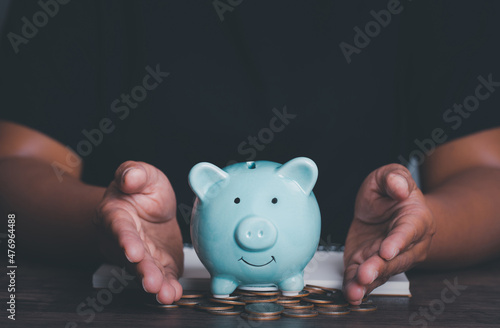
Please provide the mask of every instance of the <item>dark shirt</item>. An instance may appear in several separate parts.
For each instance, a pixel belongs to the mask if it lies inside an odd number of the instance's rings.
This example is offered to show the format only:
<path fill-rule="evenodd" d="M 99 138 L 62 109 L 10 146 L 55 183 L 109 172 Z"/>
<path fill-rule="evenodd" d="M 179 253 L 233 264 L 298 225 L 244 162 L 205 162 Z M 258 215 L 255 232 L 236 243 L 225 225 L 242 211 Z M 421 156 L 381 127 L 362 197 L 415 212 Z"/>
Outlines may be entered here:
<path fill-rule="evenodd" d="M 109 184 L 118 165 L 126 160 L 140 160 L 156 166 L 168 176 L 175 190 L 179 206 L 178 217 L 185 241 L 189 240 L 188 218 L 194 195 L 186 182 L 190 168 L 202 160 L 222 167 L 233 161 L 269 160 L 283 163 L 295 157 L 306 156 L 314 160 L 319 167 L 319 179 L 314 190 L 322 212 L 322 239 L 343 244 L 352 217 L 356 193 L 363 180 L 372 170 L 389 163 L 406 163 L 411 155 L 421 160 L 424 152 L 450 140 L 499 125 L 500 93 L 497 86 L 484 80 L 500 81 L 498 34 L 499 2 L 383 1 L 234 1 L 72 1 L 66 4 L 51 1 L 45 10 L 37 1 L 13 1 L 8 15 L 0 50 L 0 118 L 24 124 L 49 135 L 81 155 L 84 161 L 84 182 L 105 186 Z M 71 163 L 56 163 L 68 167 Z"/>

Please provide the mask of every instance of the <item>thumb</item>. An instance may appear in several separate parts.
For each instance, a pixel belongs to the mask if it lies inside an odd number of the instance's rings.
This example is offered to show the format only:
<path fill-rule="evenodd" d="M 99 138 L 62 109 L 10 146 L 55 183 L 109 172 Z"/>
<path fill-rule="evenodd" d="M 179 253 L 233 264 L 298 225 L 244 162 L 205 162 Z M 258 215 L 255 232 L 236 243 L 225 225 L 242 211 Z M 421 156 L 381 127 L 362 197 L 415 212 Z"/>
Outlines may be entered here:
<path fill-rule="evenodd" d="M 116 170 L 115 175 L 115 182 L 121 192 L 128 194 L 144 193 L 148 193 L 151 186 L 152 176 L 153 172 L 149 172 L 146 166 L 139 162 L 131 161 L 127 161 L 120 165 L 120 167 Z"/>
<path fill-rule="evenodd" d="M 392 208 L 395 204 L 408 198 L 413 191 L 417 188 L 415 183 L 410 173 L 404 166 L 397 164 L 389 164 L 374 170 L 365 180 L 359 190 L 356 198 L 355 207 L 355 217 L 364 222 L 382 222 L 389 218 L 389 214 L 388 209 Z"/>
<path fill-rule="evenodd" d="M 416 189 L 416 184 L 407 168 L 398 164 L 393 164 L 382 167 L 378 173 L 376 176 L 377 184 L 379 187 L 380 192 L 384 194 L 392 199 L 397 201 L 401 201 L 407 199 L 410 195 L 413 190 Z"/>

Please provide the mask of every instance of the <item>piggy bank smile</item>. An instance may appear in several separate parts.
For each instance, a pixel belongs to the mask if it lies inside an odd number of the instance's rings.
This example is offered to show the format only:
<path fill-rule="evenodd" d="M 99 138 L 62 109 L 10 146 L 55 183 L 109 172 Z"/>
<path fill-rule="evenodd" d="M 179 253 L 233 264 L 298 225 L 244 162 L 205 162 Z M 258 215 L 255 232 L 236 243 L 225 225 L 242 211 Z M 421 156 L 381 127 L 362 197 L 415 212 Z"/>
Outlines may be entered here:
<path fill-rule="evenodd" d="M 276 285 L 284 295 L 296 295 L 304 287 L 303 270 L 315 253 L 319 241 L 321 221 L 319 207 L 312 190 L 316 182 L 318 173 L 316 165 L 312 160 L 303 157 L 294 159 L 284 164 L 267 161 L 237 163 L 221 169 L 211 163 L 199 163 L 192 168 L 189 174 L 189 184 L 197 197 L 193 207 L 191 222 L 191 237 L 198 256 L 211 275 L 211 287 L 214 297 L 225 297 L 232 293 L 238 286 L 263 285 Z"/>
<path fill-rule="evenodd" d="M 262 264 L 257 264 L 251 263 L 244 259 L 243 256 L 237 261 L 241 261 L 248 265 L 255 267 L 262 267 L 266 266 L 274 261 L 275 263 L 276 261 L 276 260 L 274 256 L 271 256 L 271 260 L 269 262 Z"/>

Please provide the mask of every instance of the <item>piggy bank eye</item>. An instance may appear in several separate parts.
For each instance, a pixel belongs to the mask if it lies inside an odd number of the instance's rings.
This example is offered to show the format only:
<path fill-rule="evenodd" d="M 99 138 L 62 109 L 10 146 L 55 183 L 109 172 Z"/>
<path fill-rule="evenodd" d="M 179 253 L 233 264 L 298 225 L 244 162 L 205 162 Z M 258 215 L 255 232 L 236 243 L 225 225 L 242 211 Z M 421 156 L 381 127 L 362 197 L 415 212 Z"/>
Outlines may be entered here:
<path fill-rule="evenodd" d="M 241 203 L 240 202 L 240 198 L 238 197 L 237 197 L 234 199 L 234 203 L 237 204 Z"/>
<path fill-rule="evenodd" d="M 279 201 L 278 200 L 277 198 L 273 198 L 272 201 L 273 204 L 275 204 Z"/>

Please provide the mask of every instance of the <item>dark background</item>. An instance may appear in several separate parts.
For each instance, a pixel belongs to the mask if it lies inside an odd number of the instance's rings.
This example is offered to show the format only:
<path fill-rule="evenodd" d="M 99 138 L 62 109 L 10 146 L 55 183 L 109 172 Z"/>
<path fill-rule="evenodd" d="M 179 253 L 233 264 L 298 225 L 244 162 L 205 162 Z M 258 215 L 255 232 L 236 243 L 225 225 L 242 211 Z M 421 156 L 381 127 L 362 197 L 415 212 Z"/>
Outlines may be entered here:
<path fill-rule="evenodd" d="M 105 186 L 112 180 L 115 168 L 125 160 L 141 160 L 155 165 L 168 176 L 176 192 L 179 208 L 178 217 L 185 240 L 189 241 L 188 217 L 194 196 L 187 183 L 188 172 L 197 162 L 208 161 L 222 167 L 231 161 L 269 160 L 283 163 L 297 156 L 309 156 L 319 166 L 319 179 L 314 190 L 321 209 L 324 241 L 343 243 L 352 217 L 356 193 L 364 178 L 373 170 L 383 165 L 400 161 L 418 148 L 414 141 L 430 138 L 432 129 L 443 128 L 449 140 L 498 125 L 499 96 L 493 95 L 455 131 L 443 118 L 443 112 L 473 93 L 480 75 L 500 79 L 498 67 L 498 2 L 401 1 L 402 10 L 348 63 L 338 45 L 343 41 L 352 45 L 356 26 L 361 28 L 374 19 L 370 11 L 386 10 L 388 1 L 304 1 L 242 2 L 220 20 L 211 1 L 74 1 L 59 7 L 59 12 L 15 55 L 5 33 L 22 31 L 22 16 L 29 17 L 41 9 L 35 0 L 12 2 L 0 47 L 0 80 L 1 118 L 24 124 L 45 133 L 76 151 L 87 138 L 82 131 L 93 131 L 105 117 L 116 127 L 84 158 L 84 182 Z M 122 120 L 113 107 L 113 102 L 140 84 L 147 73 L 145 66 L 157 66 L 170 75 Z M 270 126 L 274 108 L 281 112 L 285 106 L 296 117 L 252 158 L 238 147 Z"/>

